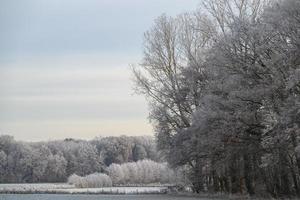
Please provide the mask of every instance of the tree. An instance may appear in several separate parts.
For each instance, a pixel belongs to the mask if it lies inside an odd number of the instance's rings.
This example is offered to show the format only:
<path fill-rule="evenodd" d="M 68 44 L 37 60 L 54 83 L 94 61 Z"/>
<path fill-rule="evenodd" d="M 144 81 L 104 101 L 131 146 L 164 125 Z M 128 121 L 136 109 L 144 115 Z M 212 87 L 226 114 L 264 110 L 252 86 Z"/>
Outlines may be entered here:
<path fill-rule="evenodd" d="M 133 161 L 135 161 L 136 163 L 136 161 L 145 159 L 147 157 L 147 153 L 144 147 L 140 145 L 135 145 L 132 151 Z"/>
<path fill-rule="evenodd" d="M 0 182 L 5 182 L 7 177 L 7 156 L 5 152 L 1 150 L 0 151 Z"/>
<path fill-rule="evenodd" d="M 57 155 L 52 155 L 48 157 L 48 163 L 47 168 L 45 172 L 45 176 L 44 180 L 51 182 L 59 182 L 63 180 L 66 180 L 66 172 L 67 162 L 65 158 L 60 154 L 55 154 Z"/>
<path fill-rule="evenodd" d="M 191 179 L 195 191 L 199 192 L 205 188 L 233 193 L 246 191 L 251 195 L 261 191 L 265 186 L 268 192 L 274 196 L 299 193 L 299 161 L 294 150 L 298 147 L 299 121 L 299 49 L 299 1 L 295 0 L 270 1 L 242 0 L 214 0 L 204 2 L 204 11 L 200 9 L 194 18 L 192 14 L 186 14 L 176 18 L 160 17 L 154 26 L 146 35 L 144 62 L 134 69 L 138 91 L 146 95 L 151 105 L 150 116 L 155 128 L 158 146 L 167 156 L 169 163 L 175 166 L 189 165 Z"/>
<path fill-rule="evenodd" d="M 133 69 L 135 80 L 137 87 L 137 92 L 146 95 L 150 103 L 150 118 L 154 125 L 159 149 L 164 152 L 168 159 L 172 163 L 172 152 L 179 148 L 174 144 L 174 139 L 180 130 L 190 127 L 192 122 L 192 114 L 199 105 L 199 99 L 206 81 L 206 77 L 204 71 L 205 52 L 210 45 L 215 31 L 211 21 L 204 15 L 194 13 L 183 15 L 177 18 L 173 18 L 163 15 L 156 20 L 154 25 L 145 35 L 144 59 L 141 65 Z M 188 161 L 184 163 L 193 166 L 195 169 L 193 162 L 197 162 L 197 171 L 200 167 L 200 159 L 188 156 Z M 197 25 L 201 25 L 201 29 L 197 30 Z"/>

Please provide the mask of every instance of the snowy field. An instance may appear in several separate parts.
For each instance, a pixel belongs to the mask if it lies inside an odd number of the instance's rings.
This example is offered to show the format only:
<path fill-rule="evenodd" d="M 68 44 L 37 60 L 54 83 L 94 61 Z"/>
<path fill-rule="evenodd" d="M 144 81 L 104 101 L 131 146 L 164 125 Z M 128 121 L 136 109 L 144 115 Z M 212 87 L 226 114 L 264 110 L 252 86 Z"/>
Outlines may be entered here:
<path fill-rule="evenodd" d="M 76 195 L 60 194 L 0 194 L 0 200 L 51 200 L 55 199 L 56 200 L 105 200 L 209 200 L 208 198 L 190 197 L 177 196 L 169 195 L 84 195 L 80 194 Z"/>
<path fill-rule="evenodd" d="M 166 187 L 116 187 L 94 188 L 76 188 L 72 185 L 66 184 L 0 184 L 0 193 L 15 193 L 20 194 L 25 193 L 23 194 L 30 193 L 40 193 L 63 194 L 163 194 L 167 193 L 168 188 Z"/>

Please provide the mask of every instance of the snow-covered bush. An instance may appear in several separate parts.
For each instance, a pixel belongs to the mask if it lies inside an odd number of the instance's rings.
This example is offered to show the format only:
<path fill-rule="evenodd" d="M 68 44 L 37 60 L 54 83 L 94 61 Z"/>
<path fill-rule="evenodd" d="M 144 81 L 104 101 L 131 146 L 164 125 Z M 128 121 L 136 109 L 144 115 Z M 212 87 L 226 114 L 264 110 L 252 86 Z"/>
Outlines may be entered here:
<path fill-rule="evenodd" d="M 120 164 L 112 164 L 106 169 L 108 174 L 111 178 L 114 185 L 142 185 L 155 183 L 166 184 L 176 184 L 178 181 L 179 174 L 174 172 L 174 170 L 168 167 L 167 163 L 158 163 L 154 161 L 150 160 L 142 160 L 137 162 L 132 162 Z"/>
<path fill-rule="evenodd" d="M 85 188 L 93 188 L 108 187 L 112 186 L 112 182 L 109 176 L 105 174 L 99 173 L 95 173 L 82 177 L 75 174 L 71 175 L 68 179 L 68 183 L 71 184 L 75 185 L 76 187 Z"/>
<path fill-rule="evenodd" d="M 88 188 L 89 187 L 95 187 L 93 188 L 102 187 L 108 187 L 112 186 L 112 182 L 111 178 L 107 175 L 102 173 L 95 173 L 88 175 L 83 178 L 86 180 Z"/>
<path fill-rule="evenodd" d="M 82 179 L 84 178 L 75 174 L 71 175 L 68 179 L 68 183 L 76 186 L 77 187 L 81 187 L 82 183 Z"/>
<path fill-rule="evenodd" d="M 122 165 L 116 164 L 114 164 L 114 163 L 110 165 L 107 169 L 108 174 L 113 182 L 115 184 L 119 184 L 123 182 L 124 180 L 124 175 L 123 170 L 121 166 Z"/>

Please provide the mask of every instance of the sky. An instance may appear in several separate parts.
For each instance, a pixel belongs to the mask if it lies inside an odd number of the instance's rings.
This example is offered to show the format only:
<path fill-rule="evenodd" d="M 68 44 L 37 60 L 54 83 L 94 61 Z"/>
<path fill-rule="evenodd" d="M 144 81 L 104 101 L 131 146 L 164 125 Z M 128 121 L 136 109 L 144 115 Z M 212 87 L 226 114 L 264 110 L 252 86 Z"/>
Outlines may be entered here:
<path fill-rule="evenodd" d="M 144 97 L 134 94 L 132 76 L 129 65 L 139 63 L 142 58 L 143 33 L 153 25 L 155 18 L 164 13 L 171 16 L 197 8 L 200 0 L 21 0 L 0 0 L 0 134 L 8 134 L 14 136 L 16 140 L 35 141 L 71 138 L 91 139 L 97 136 L 140 135 L 152 135 L 153 131 L 148 119 L 148 112 L 147 103 Z"/>

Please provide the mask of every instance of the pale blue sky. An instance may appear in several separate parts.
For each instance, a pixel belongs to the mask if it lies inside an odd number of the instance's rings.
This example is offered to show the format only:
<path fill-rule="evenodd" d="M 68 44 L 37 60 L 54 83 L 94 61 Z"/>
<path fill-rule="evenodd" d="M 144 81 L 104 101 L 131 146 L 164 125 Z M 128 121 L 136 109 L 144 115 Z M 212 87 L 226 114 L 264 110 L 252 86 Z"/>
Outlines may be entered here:
<path fill-rule="evenodd" d="M 10 134 L 21 140 L 37 140 L 60 139 L 67 137 L 90 139 L 99 135 L 136 135 L 153 134 L 147 119 L 148 114 L 146 101 L 141 97 L 133 94 L 133 84 L 130 79 L 131 74 L 128 64 L 133 63 L 138 63 L 142 56 L 142 49 L 143 33 L 151 27 L 155 18 L 163 13 L 174 15 L 195 9 L 199 3 L 199 0 L 21 0 L 0 0 L 0 134 Z"/>

